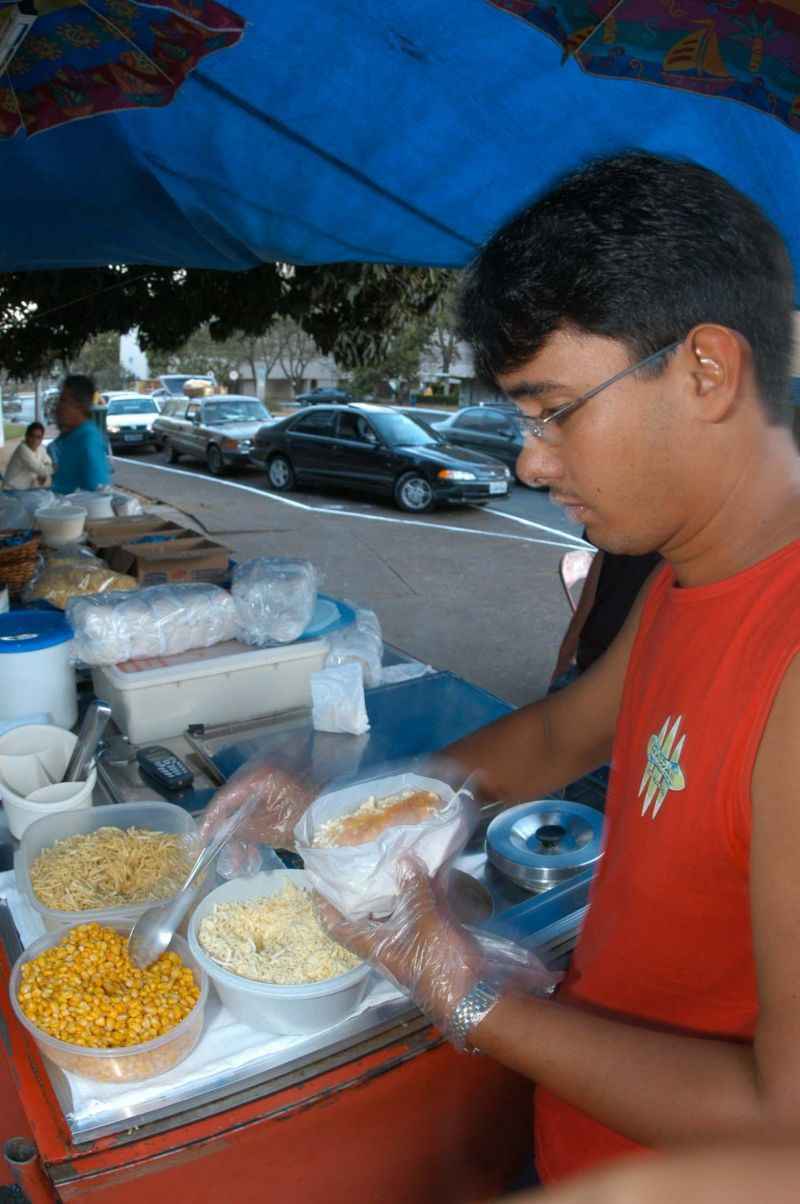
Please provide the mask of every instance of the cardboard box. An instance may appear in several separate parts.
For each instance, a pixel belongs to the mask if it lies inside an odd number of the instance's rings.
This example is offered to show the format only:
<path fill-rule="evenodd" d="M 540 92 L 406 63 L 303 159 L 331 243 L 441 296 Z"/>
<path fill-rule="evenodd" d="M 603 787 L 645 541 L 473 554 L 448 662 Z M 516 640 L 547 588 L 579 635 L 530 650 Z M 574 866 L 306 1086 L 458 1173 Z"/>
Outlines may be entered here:
<path fill-rule="evenodd" d="M 194 536 L 195 532 L 157 516 L 145 514 L 140 516 L 125 518 L 112 518 L 89 520 L 86 525 L 87 536 L 90 544 L 99 551 L 129 543 L 144 535 L 157 534 L 171 538 L 183 535 Z"/>
<path fill-rule="evenodd" d="M 175 538 L 161 543 L 129 544 L 108 550 L 106 557 L 111 568 L 134 577 L 143 586 L 169 583 L 202 582 L 221 583 L 227 579 L 230 553 L 226 547 L 192 533 L 187 537 Z"/>

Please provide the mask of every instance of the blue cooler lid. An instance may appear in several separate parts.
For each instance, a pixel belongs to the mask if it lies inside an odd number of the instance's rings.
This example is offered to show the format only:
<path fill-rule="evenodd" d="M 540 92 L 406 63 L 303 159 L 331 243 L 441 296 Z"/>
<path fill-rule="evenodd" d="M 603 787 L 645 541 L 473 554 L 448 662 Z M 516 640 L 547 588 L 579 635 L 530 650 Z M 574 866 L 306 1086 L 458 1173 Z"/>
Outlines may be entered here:
<path fill-rule="evenodd" d="M 0 655 L 11 653 L 32 652 L 61 644 L 73 639 L 73 631 L 62 613 L 28 610 L 19 610 L 0 615 Z"/>

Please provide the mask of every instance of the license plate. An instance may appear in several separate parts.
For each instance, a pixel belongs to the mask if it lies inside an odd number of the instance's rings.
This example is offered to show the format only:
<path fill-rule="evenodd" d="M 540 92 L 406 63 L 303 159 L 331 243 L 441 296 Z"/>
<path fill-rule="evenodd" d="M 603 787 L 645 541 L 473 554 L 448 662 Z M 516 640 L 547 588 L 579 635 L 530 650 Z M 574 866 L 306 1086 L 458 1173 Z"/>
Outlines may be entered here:
<path fill-rule="evenodd" d="M 497 495 L 506 494 L 508 491 L 508 484 L 505 482 L 492 482 L 489 486 L 489 493 L 492 495 Z"/>
<path fill-rule="evenodd" d="M 138 433 L 127 433 L 123 435 L 123 440 L 130 443 L 142 441 L 143 436 Z"/>

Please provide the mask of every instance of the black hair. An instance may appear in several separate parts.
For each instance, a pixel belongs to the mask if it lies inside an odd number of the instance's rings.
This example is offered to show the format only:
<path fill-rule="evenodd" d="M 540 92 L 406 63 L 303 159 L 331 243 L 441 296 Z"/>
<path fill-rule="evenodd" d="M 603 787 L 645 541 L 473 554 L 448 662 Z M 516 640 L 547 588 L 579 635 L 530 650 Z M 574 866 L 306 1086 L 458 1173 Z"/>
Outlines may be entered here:
<path fill-rule="evenodd" d="M 69 391 L 76 402 L 86 414 L 90 414 L 96 389 L 94 380 L 90 376 L 81 374 L 71 374 L 64 379 L 62 388 Z"/>
<path fill-rule="evenodd" d="M 794 273 L 782 236 L 755 203 L 715 173 L 695 163 L 634 151 L 595 161 L 558 182 L 550 192 L 519 213 L 491 238 L 465 273 L 459 304 L 460 333 L 473 347 L 478 374 L 490 380 L 530 360 L 554 331 L 570 328 L 618 340 L 627 346 L 633 362 L 685 337 L 694 326 L 708 321 L 737 330 L 751 346 L 757 383 L 770 419 L 776 419 L 789 396 L 793 330 Z M 658 360 L 653 372 L 663 371 L 664 360 Z"/>
<path fill-rule="evenodd" d="M 44 425 L 38 421 L 33 421 L 26 427 L 25 434 L 25 438 L 34 431 L 39 430 L 44 436 L 45 430 Z"/>

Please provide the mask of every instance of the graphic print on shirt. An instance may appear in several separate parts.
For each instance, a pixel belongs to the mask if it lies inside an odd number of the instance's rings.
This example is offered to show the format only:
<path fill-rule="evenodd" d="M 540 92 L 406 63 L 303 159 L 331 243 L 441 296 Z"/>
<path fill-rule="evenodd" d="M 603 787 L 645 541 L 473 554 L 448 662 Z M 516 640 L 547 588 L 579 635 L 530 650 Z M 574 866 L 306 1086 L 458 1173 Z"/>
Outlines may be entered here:
<path fill-rule="evenodd" d="M 669 792 L 684 790 L 686 785 L 685 774 L 679 765 L 687 734 L 683 733 L 675 744 L 683 717 L 679 715 L 672 724 L 672 717 L 668 716 L 659 732 L 650 736 L 647 746 L 646 764 L 638 794 L 640 798 L 644 792 L 644 799 L 641 813 L 644 818 L 653 802 L 652 819 L 656 818 Z"/>

